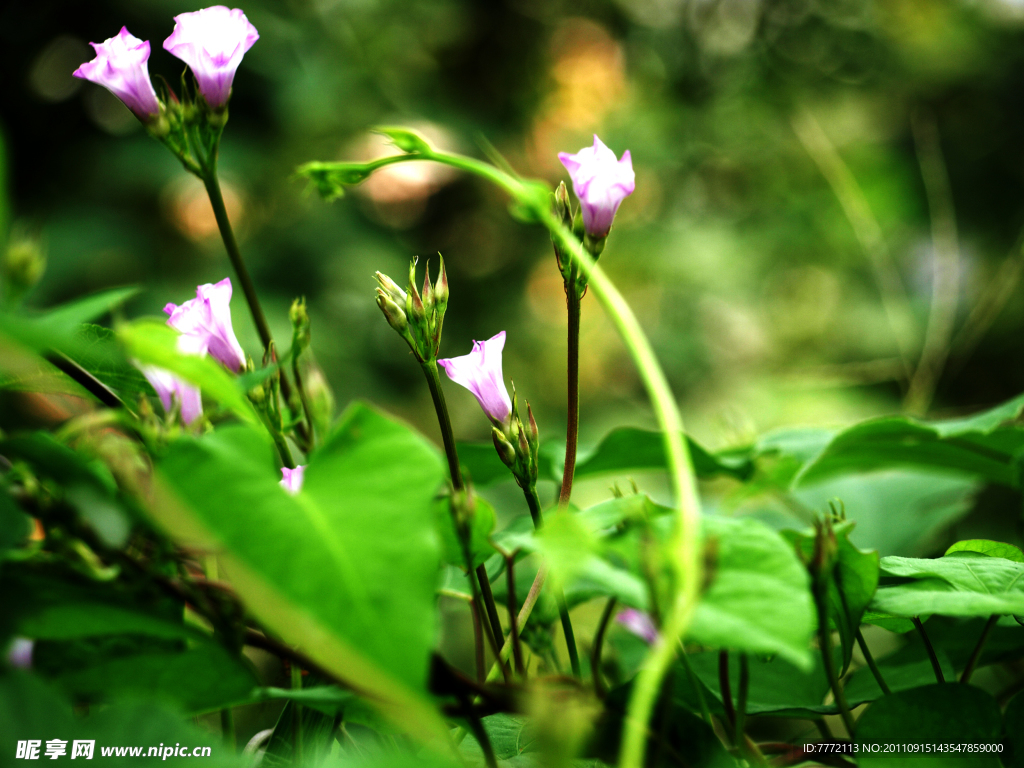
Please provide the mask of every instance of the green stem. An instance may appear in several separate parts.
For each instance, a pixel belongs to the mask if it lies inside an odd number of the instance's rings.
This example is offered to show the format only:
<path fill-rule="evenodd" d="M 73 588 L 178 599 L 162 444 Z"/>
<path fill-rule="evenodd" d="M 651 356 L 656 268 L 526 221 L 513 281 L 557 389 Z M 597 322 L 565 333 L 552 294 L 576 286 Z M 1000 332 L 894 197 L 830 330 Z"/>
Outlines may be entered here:
<path fill-rule="evenodd" d="M 566 297 L 568 321 L 567 342 L 567 437 L 563 475 L 558 504 L 563 507 L 570 503 L 577 453 L 579 422 L 579 343 L 581 312 L 581 297 L 576 286 L 576 268 L 570 268 L 570 280 L 566 284 Z"/>
<path fill-rule="evenodd" d="M 890 695 L 891 691 L 884 679 L 872 655 L 859 627 L 856 633 L 856 639 L 868 665 L 876 681 L 884 695 Z"/>
<path fill-rule="evenodd" d="M 935 650 L 919 617 L 912 617 L 912 621 L 922 639 L 924 645 L 932 665 L 936 678 L 939 683 L 945 683 L 944 675 Z"/>
<path fill-rule="evenodd" d="M 660 638 L 653 646 L 634 683 L 628 704 L 619 762 L 621 768 L 639 768 L 643 765 L 648 724 L 661 681 L 675 655 L 675 644 L 688 627 L 700 596 L 703 565 L 700 555 L 700 506 L 691 459 L 684 439 L 682 418 L 664 373 L 636 317 L 621 294 L 572 233 L 552 211 L 548 188 L 540 182 L 524 182 L 486 163 L 460 155 L 432 152 L 396 156 L 391 162 L 428 160 L 438 162 L 481 176 L 505 190 L 519 206 L 549 230 L 565 253 L 569 254 L 587 279 L 590 290 L 605 309 L 633 360 L 646 389 L 664 441 L 667 464 L 676 504 L 676 519 L 669 551 L 677 588 L 674 598 L 666 613 Z M 310 163 L 299 169 L 299 173 L 326 181 L 336 163 Z"/>
<path fill-rule="evenodd" d="M 960 679 L 960 683 L 965 684 L 969 682 L 979 660 L 982 651 L 988 639 L 998 620 L 999 615 L 994 615 L 989 618 L 984 627 L 980 637 L 969 659 Z"/>
<path fill-rule="evenodd" d="M 679 657 L 686 672 L 687 676 L 697 695 L 702 717 L 709 726 L 714 730 L 714 722 L 704 694 L 704 687 L 690 664 L 684 644 L 680 641 L 679 646 Z"/>
<path fill-rule="evenodd" d="M 233 752 L 236 748 L 236 737 L 233 711 L 230 707 L 221 710 L 220 715 L 222 734 L 222 738 L 229 749 Z"/>
<path fill-rule="evenodd" d="M 265 350 L 270 348 L 272 337 L 254 285 L 240 251 L 228 217 L 216 169 L 214 159 L 203 179 L 225 247 L 250 309 L 257 330 Z"/>
<path fill-rule="evenodd" d="M 484 664 L 484 651 L 481 620 L 478 606 L 475 601 L 471 599 L 469 603 L 470 607 L 473 626 L 476 669 L 478 682 L 483 682 L 485 673 Z"/>
<path fill-rule="evenodd" d="M 604 638 L 612 616 L 617 603 L 617 598 L 611 597 L 607 601 L 600 618 L 594 638 L 591 654 L 591 671 L 595 693 L 598 697 L 603 699 L 608 693 L 602 677 L 600 669 Z"/>
<path fill-rule="evenodd" d="M 301 767 L 303 758 L 302 727 L 302 708 L 298 701 L 292 700 L 292 707 L 293 739 L 293 764 Z M 302 669 L 292 661 L 291 666 L 291 687 L 293 691 L 298 691 L 302 689 Z"/>
<path fill-rule="evenodd" d="M 505 557 L 506 563 L 507 591 L 507 607 L 510 622 L 509 637 L 512 643 L 513 655 L 517 675 L 525 680 L 525 668 L 519 634 L 517 616 L 517 606 L 514 569 L 515 561 L 515 553 L 510 553 Z"/>
<path fill-rule="evenodd" d="M 449 414 L 441 386 L 439 373 L 435 359 L 421 363 L 426 378 L 437 416 L 442 437 L 443 444 L 449 467 L 452 484 L 456 490 L 463 490 L 464 484 Z"/>
<path fill-rule="evenodd" d="M 581 670 L 574 632 L 563 590 L 560 586 L 555 592 L 556 603 L 557 603 L 573 676 L 577 678 L 581 677 Z M 540 501 L 534 484 L 533 485 L 523 489 L 535 527 L 539 530 L 543 521 Z"/>
<path fill-rule="evenodd" d="M 740 653 L 740 666 L 739 687 L 736 706 L 735 719 L 735 734 L 734 738 L 737 745 L 742 745 L 745 740 L 745 723 L 747 703 L 749 691 L 749 660 L 746 653 Z"/>
<path fill-rule="evenodd" d="M 854 734 L 854 721 L 838 676 L 832 642 L 832 633 L 830 628 L 826 603 L 821 589 L 816 589 L 818 613 L 818 631 L 819 647 L 823 660 L 825 672 L 836 703 L 849 736 L 852 738 Z"/>
<path fill-rule="evenodd" d="M 735 740 L 735 734 L 736 714 L 731 692 L 731 686 L 729 676 L 729 659 L 727 650 L 721 650 L 719 653 L 718 666 L 718 671 L 720 694 L 722 701 L 727 724 L 732 730 L 732 735 Z M 734 741 L 734 745 L 738 747 L 738 742 Z"/>
<path fill-rule="evenodd" d="M 465 489 L 449 414 L 441 386 L 439 372 L 435 360 L 428 360 L 421 364 L 435 408 L 453 486 L 458 492 Z M 476 567 L 475 572 L 480 590 L 479 596 L 474 586 L 474 596 L 478 605 L 483 605 L 488 619 L 490 637 L 493 650 L 507 680 L 509 676 L 507 667 L 500 657 L 503 634 L 486 569 L 482 564 Z M 456 524 L 457 531 L 463 540 L 467 569 L 472 570 L 472 562 L 467 534 Z M 470 575 L 471 585 L 474 578 Z"/>

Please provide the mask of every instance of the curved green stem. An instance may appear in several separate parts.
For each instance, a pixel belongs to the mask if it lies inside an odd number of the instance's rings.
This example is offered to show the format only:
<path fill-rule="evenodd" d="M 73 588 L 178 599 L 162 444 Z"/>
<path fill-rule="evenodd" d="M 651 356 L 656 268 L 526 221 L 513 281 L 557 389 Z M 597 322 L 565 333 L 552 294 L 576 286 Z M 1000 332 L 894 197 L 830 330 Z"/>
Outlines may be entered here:
<path fill-rule="evenodd" d="M 922 640 L 931 663 L 937 682 L 945 684 L 945 680 L 941 665 L 934 648 L 926 631 L 919 617 L 912 617 L 912 621 Z"/>
<path fill-rule="evenodd" d="M 856 633 L 856 639 L 868 665 L 871 672 L 884 695 L 891 695 L 891 690 L 886 683 L 866 642 L 859 627 Z"/>
<path fill-rule="evenodd" d="M 459 155 L 432 151 L 398 156 L 388 162 L 432 160 L 481 176 L 508 192 L 519 209 L 547 228 L 565 253 L 569 254 L 587 279 L 590 290 L 606 310 L 632 358 L 646 389 L 663 438 L 672 488 L 676 501 L 676 520 L 670 549 L 675 578 L 675 596 L 667 611 L 659 639 L 653 646 L 634 683 L 627 709 L 619 762 L 621 768 L 641 768 L 644 761 L 647 728 L 662 679 L 675 656 L 675 644 L 688 627 L 700 595 L 703 569 L 700 554 L 700 508 L 695 477 L 688 449 L 683 437 L 683 421 L 663 371 L 636 317 L 619 291 L 586 251 L 581 243 L 553 212 L 548 187 L 538 182 L 526 182 L 481 161 Z M 318 180 L 323 188 L 331 185 L 330 173 L 339 165 L 328 163 L 310 163 L 299 169 L 299 173 Z"/>
<path fill-rule="evenodd" d="M 594 638 L 590 661 L 593 684 L 597 697 L 603 699 L 607 694 L 607 689 L 603 680 L 600 669 L 604 638 L 617 602 L 617 597 L 610 597 L 606 603 L 601 615 Z"/>
<path fill-rule="evenodd" d="M 984 627 L 977 643 L 973 650 L 960 679 L 960 683 L 967 684 L 970 680 L 980 658 L 983 649 L 987 641 L 999 618 L 999 615 L 994 615 L 989 618 Z"/>

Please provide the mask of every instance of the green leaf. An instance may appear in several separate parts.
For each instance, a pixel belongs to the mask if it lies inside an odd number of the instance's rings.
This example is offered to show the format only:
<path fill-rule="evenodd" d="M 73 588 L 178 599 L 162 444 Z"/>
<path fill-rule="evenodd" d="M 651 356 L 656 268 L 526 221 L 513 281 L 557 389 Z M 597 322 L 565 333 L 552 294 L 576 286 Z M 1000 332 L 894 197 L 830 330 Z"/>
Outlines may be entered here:
<path fill-rule="evenodd" d="M 853 544 L 864 549 L 877 549 L 880 555 L 919 555 L 929 550 L 937 533 L 970 510 L 977 485 L 971 480 L 947 474 L 906 470 L 891 470 L 837 477 L 822 482 L 800 487 L 792 492 L 792 497 L 809 510 L 821 513 L 829 510 L 829 502 L 838 500 L 845 511 L 847 519 L 856 521 L 857 527 L 850 537 Z"/>
<path fill-rule="evenodd" d="M 934 669 L 920 636 L 915 633 L 907 644 L 895 652 L 877 661 L 882 676 L 892 693 L 908 690 L 936 682 Z M 869 668 L 865 667 L 854 671 L 844 682 L 844 689 L 848 703 L 852 707 L 882 698 L 883 694 Z M 945 680 L 951 683 L 956 679 L 956 669 L 945 649 L 936 641 L 929 623 L 929 636 L 933 643 Z"/>
<path fill-rule="evenodd" d="M 877 552 L 866 552 L 856 548 L 848 539 L 856 523 L 850 521 L 837 524 L 832 528 L 836 542 L 836 559 L 831 572 L 825 575 L 829 618 L 839 631 L 842 651 L 841 674 L 845 674 L 851 662 L 857 630 L 861 624 L 863 615 L 875 592 L 879 581 L 879 557 Z M 796 544 L 805 562 L 809 562 L 813 556 L 815 535 L 813 531 L 806 532 L 786 531 L 781 534 Z"/>
<path fill-rule="evenodd" d="M 491 743 L 495 756 L 499 760 L 509 760 L 523 754 L 537 749 L 536 737 L 533 733 L 528 719 L 522 716 L 501 713 L 482 718 L 481 721 Z M 460 747 L 461 751 L 474 762 L 483 763 L 483 751 L 473 734 L 469 732 Z"/>
<path fill-rule="evenodd" d="M 127 360 L 117 344 L 114 332 L 108 328 L 91 324 L 83 324 L 77 331 L 72 349 L 67 351 L 69 357 L 104 384 L 118 393 L 124 398 L 133 400 L 140 395 L 155 395 L 152 387 L 139 370 Z"/>
<path fill-rule="evenodd" d="M 1017 418 L 1024 407 L 1024 394 L 998 407 L 970 418 L 944 422 L 924 422 L 905 417 L 888 417 L 866 421 L 837 433 L 819 455 L 803 469 L 795 483 L 807 484 L 835 475 L 901 467 L 931 468 L 955 471 L 1013 487 L 1019 487 L 1019 459 L 1024 453 L 1024 431 L 1014 426 L 999 428 L 1006 422 Z"/>
<path fill-rule="evenodd" d="M 438 737 L 445 727 L 422 696 L 435 637 L 434 587 L 441 559 L 431 506 L 444 472 L 437 450 L 409 428 L 361 404 L 353 404 L 343 416 L 336 430 L 309 460 L 302 492 L 292 496 L 279 486 L 280 472 L 268 462 L 257 461 L 239 446 L 248 441 L 262 442 L 261 433 L 240 425 L 198 439 L 183 439 L 173 445 L 159 466 L 160 478 L 151 514 L 177 538 L 220 549 L 222 566 L 249 609 L 285 641 L 299 646 L 327 669 L 366 693 L 385 714 L 425 741 Z"/>
<path fill-rule="evenodd" d="M 504 480 L 511 480 L 513 477 L 508 467 L 502 463 L 492 442 L 480 443 L 458 442 L 457 448 L 460 464 L 469 480 L 475 485 L 480 487 Z"/>
<path fill-rule="evenodd" d="M 177 344 L 179 334 L 164 323 L 148 319 L 141 319 L 119 326 L 116 333 L 129 358 L 164 369 L 199 387 L 203 394 L 213 399 L 249 424 L 261 424 L 259 417 L 249 401 L 236 385 L 236 379 L 212 358 L 187 355 L 178 351 Z"/>
<path fill-rule="evenodd" d="M 899 634 L 904 634 L 914 630 L 915 626 L 911 620 L 906 618 L 896 617 L 889 614 L 868 610 L 867 609 L 862 617 L 862 623 L 878 626 L 891 632 Z"/>
<path fill-rule="evenodd" d="M 660 432 L 627 427 L 611 430 L 593 449 L 578 456 L 574 477 L 581 478 L 604 474 L 643 470 L 661 470 L 666 468 L 663 436 Z M 721 475 L 730 476 L 740 480 L 747 480 L 753 473 L 753 464 L 748 456 L 732 457 L 725 455 L 714 455 L 687 436 L 687 442 L 696 473 L 700 478 L 709 478 Z M 560 453 L 557 457 L 549 457 L 547 472 L 549 479 L 561 481 L 563 457 Z"/>
<path fill-rule="evenodd" d="M 490 542 L 490 536 L 494 529 L 496 518 L 494 509 L 489 502 L 479 496 L 474 496 L 475 509 L 470 528 L 470 555 L 473 569 L 496 553 Z M 456 530 L 449 498 L 445 496 L 435 500 L 432 506 L 434 520 L 442 545 L 444 563 L 466 570 L 466 563 L 462 545 Z"/>
<path fill-rule="evenodd" d="M 1003 761 L 1006 768 L 1024 768 L 1024 693 L 1019 693 L 1011 699 L 1003 713 L 1002 739 L 1006 747 L 1006 752 L 1003 757 Z"/>
<path fill-rule="evenodd" d="M 872 610 L 900 617 L 912 617 L 930 614 L 966 617 L 985 617 L 995 614 L 1024 615 L 1024 564 L 996 557 L 965 557 L 952 556 L 935 559 L 920 559 L 896 557 L 882 558 L 881 572 L 888 577 L 899 577 L 904 582 L 880 586 L 871 604 Z"/>
<path fill-rule="evenodd" d="M 76 700 L 87 702 L 105 702 L 128 696 L 143 697 L 164 703 L 185 713 L 195 714 L 217 710 L 245 700 L 257 682 L 247 664 L 212 640 L 193 640 L 190 648 L 177 641 L 158 640 L 150 636 L 116 634 L 66 641 L 36 641 L 33 652 L 33 668 L 56 683 Z"/>
<path fill-rule="evenodd" d="M 371 131 L 389 139 L 394 146 L 406 153 L 429 154 L 433 151 L 428 141 L 417 132 L 408 128 L 388 126 L 377 126 Z"/>
<path fill-rule="evenodd" d="M 75 350 L 75 336 L 79 331 L 82 324 L 97 319 L 136 294 L 139 289 L 131 287 L 108 290 L 67 303 L 40 314 L 24 316 L 0 313 L 0 332 L 32 350 L 39 351 L 54 349 L 64 351 Z"/>
<path fill-rule="evenodd" d="M 710 584 L 698 605 L 687 639 L 713 648 L 725 648 L 761 653 L 776 653 L 802 669 L 810 669 L 813 663 L 808 644 L 815 630 L 815 613 L 806 569 L 796 556 L 792 548 L 779 534 L 754 519 L 706 516 L 702 519 L 706 541 L 714 541 L 717 552 L 709 573 Z"/>
<path fill-rule="evenodd" d="M 798 667 L 781 658 L 762 659 L 757 656 L 747 657 L 750 671 L 747 710 L 748 714 L 779 717 L 812 719 L 837 712 L 834 704 L 824 704 L 829 689 L 820 654 L 815 654 L 809 670 Z M 697 678 L 704 687 L 705 701 L 713 714 L 724 714 L 720 689 L 718 652 L 689 653 L 687 658 Z M 699 697 L 681 664 L 676 671 L 674 695 L 681 704 L 691 711 L 700 712 Z M 731 654 L 729 670 L 731 695 L 735 701 L 739 689 L 739 662 L 736 654 Z"/>
<path fill-rule="evenodd" d="M 140 765 L 140 758 L 104 756 L 100 750 L 130 745 L 143 747 L 142 758 L 147 757 L 149 747 L 157 748 L 160 744 L 206 747 L 210 750 L 200 761 L 211 768 L 241 768 L 248 764 L 241 756 L 224 747 L 219 737 L 202 731 L 182 721 L 181 714 L 167 711 L 151 701 L 141 700 L 114 704 L 82 719 L 72 717 L 72 703 L 35 676 L 16 670 L 0 675 L 0 745 L 7 756 L 13 757 L 17 740 L 41 740 L 40 758 L 44 758 L 46 740 L 57 738 L 68 741 L 66 755 L 62 759 L 70 759 L 74 739 L 95 741 L 93 759 L 104 763 Z M 196 763 L 197 757 L 149 757 L 148 762 L 159 762 L 163 765 Z"/>
<path fill-rule="evenodd" d="M 869 745 L 910 744 L 959 745 L 990 744 L 999 742 L 1002 718 L 999 707 L 991 695 L 970 685 L 934 684 L 886 696 L 875 703 L 858 719 L 855 742 L 859 749 L 858 763 L 879 768 L 903 768 L 910 763 L 923 766 L 955 766 L 959 768 L 997 768 L 1001 764 L 998 756 L 956 751 L 949 754 L 924 757 L 869 751 L 864 748 Z"/>
<path fill-rule="evenodd" d="M 1011 544 L 981 539 L 974 539 L 960 541 L 950 546 L 944 554 L 947 556 L 962 552 L 967 553 L 979 554 L 1006 559 L 1016 562 L 1024 563 L 1024 552 L 1019 548 Z"/>

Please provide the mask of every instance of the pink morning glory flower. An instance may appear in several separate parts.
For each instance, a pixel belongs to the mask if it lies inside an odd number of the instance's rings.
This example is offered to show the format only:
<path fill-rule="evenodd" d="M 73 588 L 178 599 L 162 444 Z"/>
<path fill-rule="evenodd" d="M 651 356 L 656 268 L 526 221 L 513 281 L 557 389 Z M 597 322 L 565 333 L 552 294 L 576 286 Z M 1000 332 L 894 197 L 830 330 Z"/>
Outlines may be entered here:
<path fill-rule="evenodd" d="M 624 151 L 621 159 L 616 159 L 615 154 L 594 134 L 594 146 L 582 148 L 575 156 L 565 152 L 559 153 L 559 159 L 570 174 L 574 191 L 581 204 L 582 215 L 586 231 L 592 238 L 602 238 L 607 236 L 618 208 L 622 201 L 635 190 L 635 178 L 629 150 Z"/>
<path fill-rule="evenodd" d="M 88 80 L 105 87 L 115 95 L 143 122 L 149 122 L 159 115 L 160 105 L 148 72 L 148 61 L 150 54 L 150 43 L 139 39 L 130 34 L 126 27 L 122 27 L 119 34 L 100 43 L 90 43 L 97 54 L 94 59 L 81 65 L 72 74 L 76 77 Z"/>
<path fill-rule="evenodd" d="M 142 373 L 153 387 L 157 394 L 166 413 L 171 413 L 174 401 L 179 402 L 182 418 L 186 425 L 192 424 L 202 413 L 202 404 L 200 390 L 192 386 L 165 370 L 151 366 L 139 366 Z"/>
<path fill-rule="evenodd" d="M 234 75 L 244 55 L 260 37 L 256 28 L 250 23 L 241 9 L 230 9 L 224 6 L 214 6 L 194 12 L 184 13 L 175 17 L 175 27 L 172 33 L 163 43 L 164 48 L 189 66 L 197 82 L 199 91 L 212 109 L 222 109 L 229 99 Z"/>
<path fill-rule="evenodd" d="M 279 484 L 287 491 L 292 494 L 298 493 L 301 489 L 303 484 L 306 465 L 300 465 L 292 469 L 285 467 L 281 467 L 282 479 Z"/>
<path fill-rule="evenodd" d="M 466 355 L 450 359 L 441 359 L 437 361 L 452 381 L 468 389 L 476 398 L 487 416 L 497 423 L 504 424 L 511 414 L 511 401 L 503 381 L 502 368 L 502 352 L 507 334 L 503 331 L 486 341 L 474 341 L 472 351 Z"/>
<path fill-rule="evenodd" d="M 183 334 L 178 346 L 181 350 L 192 354 L 203 355 L 208 352 L 230 371 L 237 372 L 245 367 L 245 355 L 233 331 L 230 310 L 230 301 L 232 294 L 232 285 L 229 277 L 215 284 L 198 285 L 195 299 L 191 299 L 179 306 L 169 302 L 163 310 L 170 316 L 166 323 Z"/>
<path fill-rule="evenodd" d="M 658 639 L 659 634 L 650 617 L 647 613 L 632 608 L 628 608 L 620 612 L 616 618 L 616 622 L 624 626 L 627 630 L 641 638 L 649 644 L 653 644 Z"/>

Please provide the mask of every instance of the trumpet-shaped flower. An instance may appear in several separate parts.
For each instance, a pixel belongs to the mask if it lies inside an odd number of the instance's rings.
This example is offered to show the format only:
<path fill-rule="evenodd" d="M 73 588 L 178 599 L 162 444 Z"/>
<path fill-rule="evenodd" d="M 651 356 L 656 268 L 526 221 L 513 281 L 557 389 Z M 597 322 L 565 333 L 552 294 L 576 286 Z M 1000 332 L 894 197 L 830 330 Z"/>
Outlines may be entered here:
<path fill-rule="evenodd" d="M 649 644 L 653 644 L 658 639 L 659 635 L 657 628 L 654 625 L 649 614 L 632 608 L 628 608 L 620 612 L 616 618 L 616 622 L 624 626 L 627 630 L 641 638 Z"/>
<path fill-rule="evenodd" d="M 165 412 L 170 413 L 176 400 L 179 404 L 183 421 L 188 425 L 197 419 L 202 413 L 202 407 L 201 394 L 199 389 L 188 384 L 169 372 L 153 366 L 139 366 L 142 373 L 155 390 L 163 406 Z"/>
<path fill-rule="evenodd" d="M 260 37 L 256 28 L 250 23 L 241 9 L 230 9 L 224 6 L 213 6 L 194 12 L 179 14 L 175 19 L 175 27 L 172 33 L 163 43 L 164 48 L 189 66 L 195 77 L 200 92 L 212 109 L 221 109 L 226 105 L 231 93 L 233 79 L 244 55 Z"/>
<path fill-rule="evenodd" d="M 635 189 L 635 178 L 629 150 L 624 151 L 621 159 L 616 159 L 615 154 L 594 134 L 594 146 L 581 149 L 577 154 L 559 153 L 559 159 L 569 172 L 575 194 L 580 201 L 585 230 L 593 238 L 603 238 L 608 234 L 619 206 Z"/>
<path fill-rule="evenodd" d="M 169 302 L 163 310 L 169 315 L 168 324 L 183 334 L 178 344 L 181 350 L 192 354 L 203 355 L 208 352 L 232 372 L 237 372 L 245 367 L 245 356 L 233 330 L 230 311 L 230 301 L 232 294 L 232 285 L 229 277 L 215 284 L 198 285 L 195 299 L 191 299 L 179 306 Z"/>
<path fill-rule="evenodd" d="M 468 389 L 477 399 L 485 414 L 495 422 L 503 424 L 508 421 L 511 414 L 511 401 L 503 381 L 502 368 L 502 352 L 507 334 L 503 331 L 486 341 L 474 341 L 472 351 L 466 355 L 450 359 L 441 359 L 437 361 L 452 381 Z"/>
<path fill-rule="evenodd" d="M 150 122 L 160 114 L 160 105 L 148 72 L 148 61 L 151 49 L 149 41 L 143 41 L 130 34 L 126 27 L 122 27 L 119 34 L 100 43 L 90 43 L 97 54 L 94 59 L 79 66 L 72 74 L 76 77 L 88 80 L 105 87 L 116 96 L 143 122 Z"/>
<path fill-rule="evenodd" d="M 292 494 L 298 493 L 301 489 L 303 484 L 306 465 L 300 465 L 292 469 L 285 467 L 281 467 L 282 479 L 279 483 L 285 490 Z"/>

